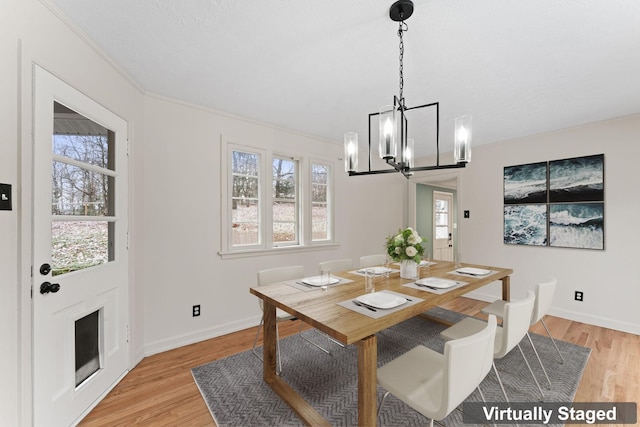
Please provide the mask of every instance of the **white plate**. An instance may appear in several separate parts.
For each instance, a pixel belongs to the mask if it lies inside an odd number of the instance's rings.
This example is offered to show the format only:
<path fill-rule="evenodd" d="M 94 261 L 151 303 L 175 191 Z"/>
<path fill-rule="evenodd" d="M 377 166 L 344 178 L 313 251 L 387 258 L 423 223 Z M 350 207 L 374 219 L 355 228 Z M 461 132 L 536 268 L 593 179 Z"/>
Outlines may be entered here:
<path fill-rule="evenodd" d="M 437 278 L 433 277 L 424 278 L 416 281 L 415 284 L 423 285 L 434 288 L 446 289 L 457 285 L 458 282 L 450 280 Z"/>
<path fill-rule="evenodd" d="M 312 286 L 322 286 L 321 280 L 321 276 L 313 276 L 315 277 L 310 277 L 302 279 L 301 281 L 306 284 Z M 329 285 L 335 284 L 339 282 L 340 280 L 341 279 L 331 276 L 330 279 Z"/>
<path fill-rule="evenodd" d="M 406 303 L 407 301 L 405 298 L 395 295 L 384 292 L 375 292 L 359 296 L 360 297 L 355 298 L 360 302 L 369 306 L 381 309 L 391 309 Z"/>
<path fill-rule="evenodd" d="M 374 274 L 377 275 L 381 275 L 388 271 L 391 272 L 394 270 L 381 266 L 374 266 L 376 267 L 371 267 L 361 268 L 361 269 L 357 271 L 363 274 L 364 274 L 366 270 L 370 269 L 374 270 Z"/>
<path fill-rule="evenodd" d="M 474 268 L 470 267 L 463 267 L 465 268 L 460 268 L 456 270 L 458 272 L 463 274 L 478 275 L 486 275 L 491 273 L 491 271 L 490 270 Z"/>

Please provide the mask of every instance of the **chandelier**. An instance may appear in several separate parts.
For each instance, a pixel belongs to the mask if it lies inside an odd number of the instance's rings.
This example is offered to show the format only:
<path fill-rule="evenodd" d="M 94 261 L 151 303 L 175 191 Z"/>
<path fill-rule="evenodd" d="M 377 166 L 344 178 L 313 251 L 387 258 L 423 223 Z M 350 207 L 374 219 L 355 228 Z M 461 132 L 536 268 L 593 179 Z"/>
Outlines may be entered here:
<path fill-rule="evenodd" d="M 358 172 L 358 134 L 354 132 L 348 132 L 344 134 L 345 170 L 350 176 L 400 172 L 408 179 L 414 172 L 440 169 L 463 168 L 471 159 L 471 133 L 472 117 L 468 115 L 461 116 L 455 119 L 454 155 L 454 164 L 440 165 L 439 138 L 439 103 L 435 102 L 414 107 L 406 107 L 403 92 L 403 60 L 404 54 L 403 33 L 409 30 L 405 21 L 413 14 L 413 2 L 409 0 L 398 0 L 390 7 L 389 14 L 391 20 L 399 23 L 398 35 L 399 39 L 399 96 L 394 96 L 393 105 L 382 106 L 378 112 L 369 114 L 369 163 L 368 170 Z M 436 108 L 436 164 L 431 166 L 414 167 L 415 152 L 414 147 L 414 134 L 409 132 L 406 112 L 419 109 Z M 371 139 L 372 129 L 372 119 L 378 116 L 378 127 L 379 133 L 378 150 L 380 158 L 394 169 L 371 170 L 371 163 L 372 143 Z"/>

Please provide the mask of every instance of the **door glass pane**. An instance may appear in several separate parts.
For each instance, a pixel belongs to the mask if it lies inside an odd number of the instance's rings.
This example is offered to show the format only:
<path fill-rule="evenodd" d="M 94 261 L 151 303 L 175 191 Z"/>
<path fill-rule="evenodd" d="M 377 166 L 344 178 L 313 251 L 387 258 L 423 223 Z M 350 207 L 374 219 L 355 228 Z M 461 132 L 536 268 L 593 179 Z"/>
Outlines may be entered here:
<path fill-rule="evenodd" d="M 75 385 L 78 386 L 100 369 L 99 334 L 99 311 L 96 311 L 76 321 L 75 322 Z"/>
<path fill-rule="evenodd" d="M 449 230 L 447 226 L 442 226 L 444 227 L 436 227 L 436 239 L 448 239 L 449 235 Z"/>
<path fill-rule="evenodd" d="M 52 215 L 51 232 L 51 249 L 52 269 L 54 276 L 99 265 L 115 259 L 115 223 L 113 219 L 102 219 L 97 217 L 115 217 L 115 204 L 113 195 L 115 186 L 115 178 L 109 171 L 115 170 L 115 133 L 57 102 L 54 102 L 54 134 L 52 138 L 52 153 L 54 157 L 52 168 L 51 211 Z M 77 216 L 78 220 L 69 220 L 68 216 Z"/>
<path fill-rule="evenodd" d="M 115 226 L 105 221 L 52 221 L 51 234 L 51 245 L 52 271 L 53 275 L 58 275 L 95 266 L 111 261 L 109 242 L 109 228 Z"/>
<path fill-rule="evenodd" d="M 52 193 L 52 215 L 61 215 L 100 216 L 108 216 L 113 214 L 110 210 L 109 199 L 110 187 L 113 183 L 112 177 L 73 165 L 53 160 Z"/>

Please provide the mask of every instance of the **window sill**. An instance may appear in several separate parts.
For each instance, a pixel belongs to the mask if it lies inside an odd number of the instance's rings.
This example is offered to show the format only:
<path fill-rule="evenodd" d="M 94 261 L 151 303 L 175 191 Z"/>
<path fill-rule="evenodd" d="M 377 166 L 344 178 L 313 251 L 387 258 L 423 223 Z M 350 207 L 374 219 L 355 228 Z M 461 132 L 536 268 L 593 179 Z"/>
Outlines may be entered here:
<path fill-rule="evenodd" d="M 319 243 L 311 245 L 279 247 L 267 249 L 253 249 L 232 251 L 220 252 L 217 254 L 224 260 L 260 256 L 267 256 L 279 254 L 286 254 L 319 251 L 333 249 L 340 247 L 340 243 L 333 242 L 329 243 Z"/>

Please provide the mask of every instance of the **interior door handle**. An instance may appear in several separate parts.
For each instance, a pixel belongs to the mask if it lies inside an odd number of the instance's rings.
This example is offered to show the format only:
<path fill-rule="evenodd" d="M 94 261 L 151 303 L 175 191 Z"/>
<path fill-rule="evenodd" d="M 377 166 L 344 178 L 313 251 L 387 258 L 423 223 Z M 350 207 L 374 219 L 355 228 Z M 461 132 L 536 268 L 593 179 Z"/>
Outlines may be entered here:
<path fill-rule="evenodd" d="M 60 289 L 60 285 L 56 283 L 45 282 L 41 284 L 40 291 L 41 294 L 45 294 L 50 293 L 48 292 L 54 293 L 58 292 Z"/>

